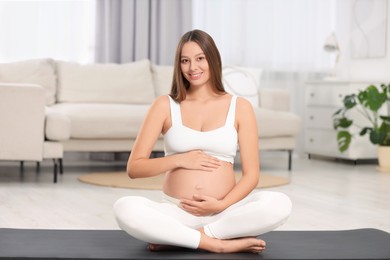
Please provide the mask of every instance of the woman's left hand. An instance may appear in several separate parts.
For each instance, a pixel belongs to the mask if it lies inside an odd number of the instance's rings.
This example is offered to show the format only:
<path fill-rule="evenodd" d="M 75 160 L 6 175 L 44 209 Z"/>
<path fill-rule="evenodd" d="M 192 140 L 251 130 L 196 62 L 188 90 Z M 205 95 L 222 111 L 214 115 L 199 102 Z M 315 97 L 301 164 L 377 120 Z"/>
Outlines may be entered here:
<path fill-rule="evenodd" d="M 194 195 L 193 196 L 193 200 L 186 199 L 182 199 L 180 204 L 181 208 L 188 212 L 189 213 L 196 216 L 208 216 L 217 213 L 221 212 L 223 209 L 222 202 L 219 200 L 213 197 L 208 196 L 204 195 L 196 194 Z"/>

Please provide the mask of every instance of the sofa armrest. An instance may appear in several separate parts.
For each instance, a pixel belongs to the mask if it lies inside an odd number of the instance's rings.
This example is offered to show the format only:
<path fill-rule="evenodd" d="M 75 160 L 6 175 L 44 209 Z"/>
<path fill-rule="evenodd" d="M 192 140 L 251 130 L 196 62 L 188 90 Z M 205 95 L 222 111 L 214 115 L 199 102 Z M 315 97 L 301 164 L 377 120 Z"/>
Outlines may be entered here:
<path fill-rule="evenodd" d="M 43 156 L 44 128 L 44 119 L 45 93 L 43 87 L 38 85 L 28 84 L 0 83 L 0 159 L 7 160 L 24 160 L 41 161 Z"/>
<path fill-rule="evenodd" d="M 259 90 L 259 105 L 260 107 L 272 110 L 283 111 L 290 111 L 290 94 L 287 90 L 281 89 L 267 88 L 263 88 Z"/>

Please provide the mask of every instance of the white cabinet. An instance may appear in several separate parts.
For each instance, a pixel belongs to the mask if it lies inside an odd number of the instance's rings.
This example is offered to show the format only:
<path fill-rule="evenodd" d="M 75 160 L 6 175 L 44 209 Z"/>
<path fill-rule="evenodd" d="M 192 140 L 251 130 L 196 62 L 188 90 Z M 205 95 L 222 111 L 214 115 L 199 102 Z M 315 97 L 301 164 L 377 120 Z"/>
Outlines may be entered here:
<path fill-rule="evenodd" d="M 304 151 L 310 155 L 319 155 L 353 160 L 364 159 L 373 159 L 377 158 L 377 146 L 372 145 L 366 136 L 361 137 L 357 134 L 353 138 L 349 149 L 343 153 L 339 152 L 337 141 L 337 131 L 333 129 L 333 115 L 338 109 L 342 107 L 342 101 L 345 95 L 353 93 L 357 93 L 359 89 L 363 89 L 371 83 L 359 82 L 327 81 L 312 81 L 306 83 L 305 94 L 305 130 L 304 137 L 305 135 Z M 364 118 L 356 112 L 349 112 L 348 116 L 352 117 L 357 125 L 367 125 Z M 350 127 L 350 130 L 355 133 L 359 133 L 360 129 L 356 127 Z"/>

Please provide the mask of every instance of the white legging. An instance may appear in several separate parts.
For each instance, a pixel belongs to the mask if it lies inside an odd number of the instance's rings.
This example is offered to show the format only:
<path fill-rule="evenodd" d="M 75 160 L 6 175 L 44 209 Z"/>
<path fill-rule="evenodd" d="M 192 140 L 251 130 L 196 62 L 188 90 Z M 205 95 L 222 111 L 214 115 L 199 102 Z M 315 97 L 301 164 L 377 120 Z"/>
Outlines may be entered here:
<path fill-rule="evenodd" d="M 285 222 L 290 214 L 292 206 L 289 198 L 285 194 L 278 192 L 263 191 L 252 193 L 242 200 L 234 204 L 220 213 L 209 216 L 198 217 L 186 212 L 178 206 L 178 200 L 163 194 L 163 202 L 156 202 L 146 198 L 137 196 L 129 196 L 121 198 L 114 204 L 114 211 L 119 227 L 135 238 L 149 243 L 171 245 L 196 249 L 199 245 L 201 236 L 199 229 L 203 227 L 206 235 L 221 239 L 226 239 L 251 236 L 257 236 L 273 230 Z"/>

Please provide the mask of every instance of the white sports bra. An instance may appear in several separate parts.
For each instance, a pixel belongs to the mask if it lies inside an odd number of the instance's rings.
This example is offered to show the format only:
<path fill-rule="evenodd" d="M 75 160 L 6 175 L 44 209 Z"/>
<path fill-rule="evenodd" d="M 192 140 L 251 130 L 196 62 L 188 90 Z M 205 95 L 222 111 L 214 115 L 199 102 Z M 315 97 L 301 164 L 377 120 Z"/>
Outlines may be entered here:
<path fill-rule="evenodd" d="M 164 144 L 165 156 L 169 155 L 186 152 L 193 150 L 201 150 L 209 155 L 230 163 L 234 163 L 234 159 L 237 151 L 238 136 L 234 125 L 235 117 L 235 109 L 237 96 L 232 97 L 229 109 L 224 126 L 220 127 L 216 129 L 204 132 L 192 129 L 183 125 L 182 122 L 180 104 L 175 102 L 169 95 L 172 125 L 164 135 Z"/>

